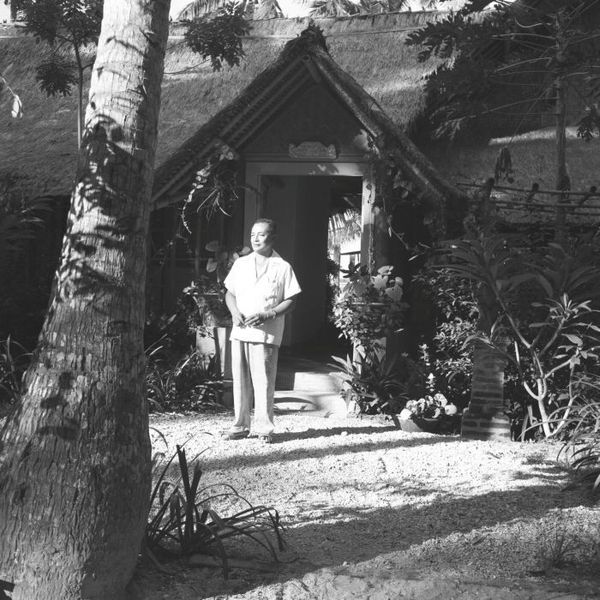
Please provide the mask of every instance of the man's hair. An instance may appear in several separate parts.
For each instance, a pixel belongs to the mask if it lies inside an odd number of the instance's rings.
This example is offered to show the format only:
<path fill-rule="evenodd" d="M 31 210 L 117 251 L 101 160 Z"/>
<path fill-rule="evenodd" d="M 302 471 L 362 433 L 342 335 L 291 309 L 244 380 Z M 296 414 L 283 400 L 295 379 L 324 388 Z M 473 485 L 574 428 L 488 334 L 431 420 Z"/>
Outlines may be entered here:
<path fill-rule="evenodd" d="M 269 232 L 273 235 L 277 235 L 277 224 L 273 219 L 265 218 L 259 218 L 254 221 L 253 225 L 258 224 L 267 224 L 269 228 Z"/>

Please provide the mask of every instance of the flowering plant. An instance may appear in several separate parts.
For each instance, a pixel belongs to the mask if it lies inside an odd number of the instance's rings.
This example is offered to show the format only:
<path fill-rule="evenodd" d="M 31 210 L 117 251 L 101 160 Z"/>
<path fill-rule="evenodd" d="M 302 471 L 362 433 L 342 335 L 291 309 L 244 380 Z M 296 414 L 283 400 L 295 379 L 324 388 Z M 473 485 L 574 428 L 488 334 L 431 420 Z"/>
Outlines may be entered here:
<path fill-rule="evenodd" d="M 458 410 L 454 404 L 449 402 L 445 396 L 441 393 L 436 393 L 433 395 L 427 395 L 417 400 L 410 400 L 406 403 L 405 407 L 401 412 L 399 416 L 400 420 L 405 420 L 417 418 L 441 419 L 446 416 L 453 416 L 457 414 Z"/>
<path fill-rule="evenodd" d="M 231 320 L 230 314 L 225 302 L 225 291 L 224 281 L 235 260 L 241 256 L 245 256 L 251 252 L 250 248 L 246 247 L 230 250 L 216 240 L 207 243 L 205 249 L 214 254 L 207 259 L 206 270 L 207 274 L 203 274 L 183 290 L 184 297 L 192 298 L 198 310 L 190 325 L 191 329 L 199 329 L 203 337 L 210 337 L 210 330 L 217 326 L 231 326 Z"/>
<path fill-rule="evenodd" d="M 343 336 L 361 349 L 361 354 L 366 356 L 377 350 L 382 350 L 380 339 L 389 334 L 400 330 L 407 305 L 402 301 L 403 293 L 403 279 L 392 275 L 393 266 L 383 266 L 373 275 L 366 265 L 351 265 L 345 275 L 347 281 L 335 300 L 332 320 Z"/>

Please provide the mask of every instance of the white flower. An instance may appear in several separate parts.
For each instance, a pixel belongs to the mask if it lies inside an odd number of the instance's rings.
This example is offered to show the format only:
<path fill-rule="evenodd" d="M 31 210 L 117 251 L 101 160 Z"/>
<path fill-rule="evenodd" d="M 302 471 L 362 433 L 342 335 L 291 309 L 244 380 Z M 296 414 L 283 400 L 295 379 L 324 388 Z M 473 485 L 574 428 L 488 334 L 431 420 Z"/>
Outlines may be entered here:
<path fill-rule="evenodd" d="M 387 277 L 381 276 L 382 275 L 377 275 L 372 278 L 372 282 L 374 287 L 379 290 L 381 289 L 385 289 L 387 285 Z"/>
<path fill-rule="evenodd" d="M 444 406 L 444 410 L 446 415 L 451 416 L 456 415 L 458 411 L 456 406 L 451 403 L 449 403 Z"/>
<path fill-rule="evenodd" d="M 402 286 L 394 285 L 393 287 L 385 288 L 385 292 L 392 300 L 396 302 L 400 302 L 402 298 L 403 294 L 403 290 Z"/>
<path fill-rule="evenodd" d="M 445 396 L 441 393 L 435 393 L 434 398 L 435 402 L 440 406 L 445 407 L 448 403 L 448 401 Z"/>
<path fill-rule="evenodd" d="M 413 413 L 408 409 L 406 408 L 404 408 L 399 415 L 399 419 L 404 420 L 409 420 L 412 416 Z"/>

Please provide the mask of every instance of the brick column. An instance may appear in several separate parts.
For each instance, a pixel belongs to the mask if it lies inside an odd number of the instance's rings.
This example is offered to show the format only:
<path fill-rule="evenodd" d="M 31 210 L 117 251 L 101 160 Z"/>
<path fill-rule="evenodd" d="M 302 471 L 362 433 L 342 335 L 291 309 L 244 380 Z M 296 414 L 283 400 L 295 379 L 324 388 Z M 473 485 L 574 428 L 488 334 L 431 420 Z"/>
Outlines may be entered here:
<path fill-rule="evenodd" d="M 463 415 L 461 431 L 461 437 L 472 439 L 511 441 L 509 418 L 504 413 L 505 407 L 503 391 L 505 360 L 498 352 L 482 344 L 478 344 L 474 350 L 471 400 Z"/>

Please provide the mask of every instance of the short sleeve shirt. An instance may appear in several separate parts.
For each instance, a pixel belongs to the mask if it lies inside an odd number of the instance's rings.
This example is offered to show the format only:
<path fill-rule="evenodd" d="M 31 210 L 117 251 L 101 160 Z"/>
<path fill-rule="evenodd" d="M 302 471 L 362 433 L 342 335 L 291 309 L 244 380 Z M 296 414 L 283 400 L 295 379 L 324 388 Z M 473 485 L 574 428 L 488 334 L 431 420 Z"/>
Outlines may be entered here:
<path fill-rule="evenodd" d="M 236 260 L 224 282 L 225 286 L 229 292 L 235 296 L 237 306 L 243 316 L 247 316 L 260 312 L 265 312 L 271 310 L 283 301 L 289 299 L 298 294 L 301 290 L 291 265 L 274 251 L 271 256 L 267 258 L 266 263 L 258 272 L 254 253 L 241 257 Z M 230 338 L 234 340 L 269 344 L 280 346 L 285 323 L 285 317 L 281 316 L 265 321 L 262 325 L 253 327 L 245 326 L 234 326 Z"/>

